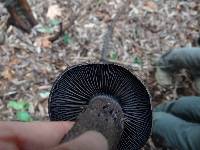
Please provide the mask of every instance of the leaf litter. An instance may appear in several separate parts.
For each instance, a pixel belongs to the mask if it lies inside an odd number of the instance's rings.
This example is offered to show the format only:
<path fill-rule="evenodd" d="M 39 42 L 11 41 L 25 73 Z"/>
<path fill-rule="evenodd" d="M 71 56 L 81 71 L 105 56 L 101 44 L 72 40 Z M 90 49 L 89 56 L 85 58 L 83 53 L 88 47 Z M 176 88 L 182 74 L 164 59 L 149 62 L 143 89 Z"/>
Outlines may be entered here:
<path fill-rule="evenodd" d="M 10 27 L 6 32 L 6 40 L 4 44 L 0 46 L 0 120 L 16 120 L 16 110 L 13 108 L 18 106 L 14 106 L 13 100 L 18 101 L 22 99 L 26 101 L 30 105 L 28 110 L 18 113 L 18 120 L 24 121 L 39 120 L 48 120 L 48 94 L 52 84 L 57 76 L 68 66 L 83 62 L 98 61 L 100 57 L 100 50 L 102 43 L 102 37 L 107 29 L 107 25 L 114 16 L 124 1 L 114 0 L 88 0 L 84 1 L 78 0 L 74 1 L 54 0 L 30 0 L 30 4 L 33 10 L 33 13 L 39 23 L 39 27 L 35 27 L 31 34 L 24 33 L 14 27 Z M 190 0 L 185 1 L 179 0 L 170 1 L 160 0 L 135 0 L 130 1 L 126 8 L 126 13 L 121 15 L 115 26 L 112 43 L 114 49 L 110 49 L 108 58 L 115 62 L 119 62 L 131 66 L 148 87 L 153 99 L 153 104 L 157 104 L 165 100 L 175 99 L 181 95 L 196 95 L 192 90 L 179 90 L 184 87 L 190 88 L 191 84 L 187 74 L 181 74 L 177 76 L 182 84 L 178 83 L 167 88 L 159 86 L 156 81 L 154 76 L 155 70 L 155 60 L 162 54 L 171 49 L 179 47 L 189 46 L 193 46 L 193 41 L 199 37 L 200 21 L 200 5 L 198 0 L 194 1 Z M 60 20 L 63 24 L 63 34 L 56 40 L 52 42 L 47 38 L 59 31 L 57 27 Z M 4 24 L 9 15 L 1 4 L 0 15 L 1 15 L 0 24 Z M 144 149 L 156 149 L 151 141 L 146 145 Z"/>

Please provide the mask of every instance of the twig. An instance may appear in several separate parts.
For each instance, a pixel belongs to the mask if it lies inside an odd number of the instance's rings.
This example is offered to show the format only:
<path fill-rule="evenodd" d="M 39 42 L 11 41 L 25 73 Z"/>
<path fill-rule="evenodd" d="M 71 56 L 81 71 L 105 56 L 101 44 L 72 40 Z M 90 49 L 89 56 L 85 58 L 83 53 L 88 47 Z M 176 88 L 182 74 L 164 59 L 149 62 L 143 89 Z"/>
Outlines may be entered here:
<path fill-rule="evenodd" d="M 126 7 L 129 1 L 127 0 L 123 5 L 123 6 L 119 8 L 119 10 L 116 15 L 108 26 L 107 29 L 107 30 L 103 38 L 103 44 L 101 52 L 101 57 L 100 61 L 104 63 L 108 62 L 107 57 L 108 51 L 110 47 L 110 43 L 112 42 L 113 31 L 116 24 L 116 23 L 120 17 L 121 15 L 125 13 Z"/>
<path fill-rule="evenodd" d="M 53 42 L 57 40 L 62 34 L 63 36 L 63 26 L 62 21 L 59 25 L 59 32 L 58 32 L 53 36 L 49 37 L 49 41 Z"/>

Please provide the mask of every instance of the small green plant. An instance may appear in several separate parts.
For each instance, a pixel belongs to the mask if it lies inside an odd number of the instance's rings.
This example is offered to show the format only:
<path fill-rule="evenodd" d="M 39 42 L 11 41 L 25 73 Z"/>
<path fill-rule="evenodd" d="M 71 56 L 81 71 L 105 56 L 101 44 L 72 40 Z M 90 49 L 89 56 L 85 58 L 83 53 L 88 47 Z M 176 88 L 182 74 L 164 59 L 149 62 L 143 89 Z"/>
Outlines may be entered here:
<path fill-rule="evenodd" d="M 7 105 L 8 108 L 11 108 L 15 110 L 27 110 L 29 107 L 29 103 L 22 101 L 10 100 Z"/>
<path fill-rule="evenodd" d="M 37 31 L 41 33 L 53 33 L 54 31 L 54 27 L 58 26 L 61 22 L 59 19 L 53 19 L 49 21 L 49 25 L 39 25 L 41 26 L 37 27 Z"/>
<path fill-rule="evenodd" d="M 115 61 L 115 59 L 116 61 L 118 57 L 118 53 L 115 51 L 111 51 L 110 54 L 110 58 Z"/>
<path fill-rule="evenodd" d="M 106 0 L 96 0 L 96 3 L 99 5 L 103 4 L 105 1 Z"/>
<path fill-rule="evenodd" d="M 66 33 L 64 33 L 63 40 L 64 44 L 69 44 L 71 40 L 70 36 Z"/>
<path fill-rule="evenodd" d="M 50 25 L 54 27 L 59 25 L 61 22 L 59 19 L 53 19 L 49 21 Z"/>
<path fill-rule="evenodd" d="M 46 26 L 41 26 L 37 28 L 37 31 L 41 33 L 53 33 L 54 32 L 53 28 Z"/>
<path fill-rule="evenodd" d="M 16 119 L 20 121 L 27 122 L 32 121 L 32 118 L 28 112 L 29 106 L 30 106 L 29 103 L 21 100 L 20 101 L 14 100 L 10 100 L 7 105 L 7 107 L 12 109 L 16 111 Z"/>
<path fill-rule="evenodd" d="M 137 64 L 141 66 L 143 65 L 143 62 L 141 58 L 136 56 L 134 56 L 133 59 L 133 64 Z"/>
<path fill-rule="evenodd" d="M 16 114 L 16 119 L 23 122 L 28 122 L 32 121 L 32 117 L 30 115 L 27 111 L 18 111 Z"/>

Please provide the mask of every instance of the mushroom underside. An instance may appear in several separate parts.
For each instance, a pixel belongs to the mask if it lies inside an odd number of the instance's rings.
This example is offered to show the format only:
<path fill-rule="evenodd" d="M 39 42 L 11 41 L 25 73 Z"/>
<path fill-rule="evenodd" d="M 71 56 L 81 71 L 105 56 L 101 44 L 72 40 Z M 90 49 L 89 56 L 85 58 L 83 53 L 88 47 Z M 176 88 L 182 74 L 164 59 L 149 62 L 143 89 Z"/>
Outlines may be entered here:
<path fill-rule="evenodd" d="M 89 104 L 90 100 L 97 96 L 102 95 L 109 96 L 113 98 L 121 107 L 124 114 L 125 120 L 124 129 L 120 141 L 118 145 L 118 150 L 135 150 L 139 149 L 144 146 L 149 137 L 151 131 L 152 119 L 152 115 L 150 97 L 147 90 L 140 80 L 135 76 L 127 69 L 119 65 L 113 64 L 83 64 L 68 68 L 59 76 L 53 85 L 50 95 L 49 100 L 49 114 L 50 120 L 55 121 L 66 120 L 75 121 L 77 118 L 80 112 L 82 112 L 83 108 Z"/>

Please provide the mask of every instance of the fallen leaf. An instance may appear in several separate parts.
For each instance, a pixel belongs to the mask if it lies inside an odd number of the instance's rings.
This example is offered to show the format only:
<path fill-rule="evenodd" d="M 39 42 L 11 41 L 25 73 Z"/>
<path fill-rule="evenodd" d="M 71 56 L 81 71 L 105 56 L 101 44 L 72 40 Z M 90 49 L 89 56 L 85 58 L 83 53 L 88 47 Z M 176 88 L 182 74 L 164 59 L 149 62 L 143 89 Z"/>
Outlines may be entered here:
<path fill-rule="evenodd" d="M 110 21 L 111 17 L 110 17 L 109 13 L 103 10 L 102 11 L 98 11 L 97 10 L 96 15 L 99 19 L 100 20 L 107 22 Z"/>
<path fill-rule="evenodd" d="M 13 73 L 11 69 L 12 68 L 6 67 L 2 73 L 2 75 L 4 78 L 5 79 L 12 80 L 13 76 Z"/>
<path fill-rule="evenodd" d="M 14 57 L 12 57 L 12 58 L 8 65 L 9 66 L 15 65 L 20 63 L 20 60 Z"/>
<path fill-rule="evenodd" d="M 49 6 L 47 14 L 47 17 L 51 19 L 55 19 L 57 17 L 62 15 L 62 11 L 60 7 L 57 5 L 52 5 L 50 6 Z"/>
<path fill-rule="evenodd" d="M 36 46 L 43 48 L 52 48 L 52 43 L 53 42 L 49 41 L 49 36 L 44 36 L 46 37 L 39 37 L 37 38 L 35 44 L 36 42 Z"/>
<path fill-rule="evenodd" d="M 149 12 L 156 12 L 158 10 L 158 6 L 155 2 L 151 1 L 148 1 L 144 3 L 143 9 Z"/>

